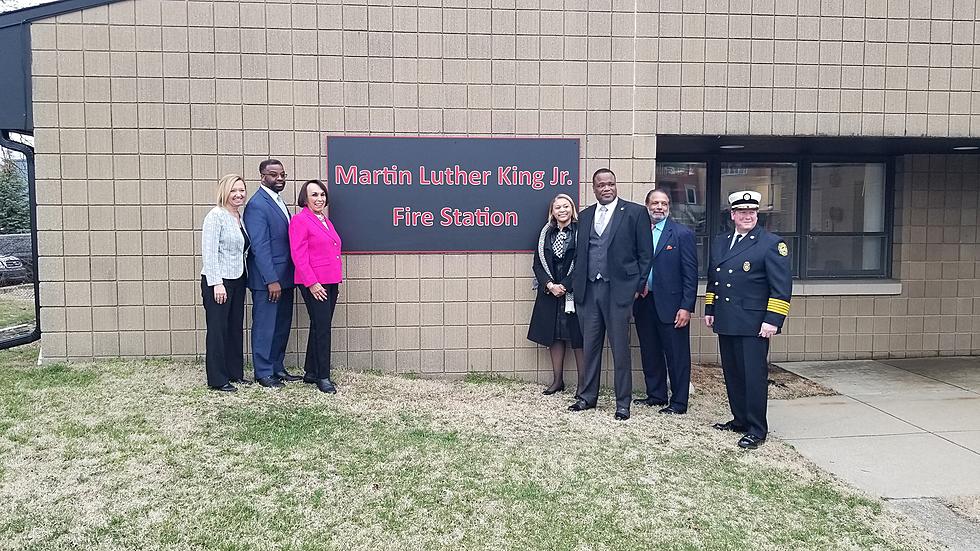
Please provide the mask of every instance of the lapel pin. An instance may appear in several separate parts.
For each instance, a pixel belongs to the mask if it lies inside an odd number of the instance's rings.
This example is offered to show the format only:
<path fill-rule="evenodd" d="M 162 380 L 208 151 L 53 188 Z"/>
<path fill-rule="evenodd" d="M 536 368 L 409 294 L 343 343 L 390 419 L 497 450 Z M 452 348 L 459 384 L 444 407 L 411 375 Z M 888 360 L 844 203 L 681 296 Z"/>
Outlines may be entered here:
<path fill-rule="evenodd" d="M 666 250 L 671 250 L 673 249 L 672 245 L 667 245 L 666 248 Z"/>

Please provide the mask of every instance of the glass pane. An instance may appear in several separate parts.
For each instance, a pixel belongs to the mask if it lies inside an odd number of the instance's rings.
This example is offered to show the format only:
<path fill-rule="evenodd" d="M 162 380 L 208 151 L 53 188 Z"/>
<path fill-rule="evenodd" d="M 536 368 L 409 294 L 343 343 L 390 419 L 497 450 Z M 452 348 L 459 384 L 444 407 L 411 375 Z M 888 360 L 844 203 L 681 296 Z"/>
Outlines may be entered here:
<path fill-rule="evenodd" d="M 796 237 L 784 237 L 784 240 L 787 245 L 789 252 L 789 256 L 792 269 L 792 274 L 794 278 L 800 277 L 800 272 L 799 267 L 800 263 L 799 256 L 797 253 L 799 245 L 800 238 Z"/>
<path fill-rule="evenodd" d="M 18 152 L 0 148 L 0 343 L 28 335 L 34 331 L 36 319 L 34 295 L 34 273 L 28 189 L 27 159 Z"/>
<path fill-rule="evenodd" d="M 657 163 L 656 170 L 656 188 L 667 192 L 670 197 L 670 214 L 675 220 L 692 228 L 699 236 L 707 233 L 705 202 L 706 198 L 706 186 L 707 172 L 705 163 Z"/>
<path fill-rule="evenodd" d="M 885 270 L 883 265 L 885 236 L 814 236 L 808 240 L 807 263 L 807 276 L 840 276 L 883 275 Z"/>
<path fill-rule="evenodd" d="M 812 176 L 810 206 L 810 230 L 814 232 L 838 232 L 855 233 L 884 231 L 885 211 L 884 205 L 885 199 L 884 195 L 885 165 L 880 163 L 867 164 L 859 163 L 813 163 L 812 168 Z"/>
<path fill-rule="evenodd" d="M 766 229 L 775 233 L 796 233 L 797 177 L 797 163 L 721 163 L 721 227 L 725 232 L 733 227 L 729 212 L 728 196 L 735 191 L 756 191 L 762 195 L 759 213 L 759 223 Z"/>
<path fill-rule="evenodd" d="M 710 237 L 699 237 L 696 239 L 697 245 L 698 273 L 699 277 L 705 277 L 707 271 L 708 255 Z"/>

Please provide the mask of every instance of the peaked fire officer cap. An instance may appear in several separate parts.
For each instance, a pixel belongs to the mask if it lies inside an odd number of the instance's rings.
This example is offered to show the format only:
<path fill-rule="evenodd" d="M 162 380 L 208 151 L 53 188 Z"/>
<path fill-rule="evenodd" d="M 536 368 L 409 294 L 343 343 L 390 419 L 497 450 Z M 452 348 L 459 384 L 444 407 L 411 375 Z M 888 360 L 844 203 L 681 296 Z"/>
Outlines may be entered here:
<path fill-rule="evenodd" d="M 729 202 L 732 210 L 741 209 L 760 209 L 761 194 L 759 192 L 751 191 L 737 191 L 729 195 Z"/>

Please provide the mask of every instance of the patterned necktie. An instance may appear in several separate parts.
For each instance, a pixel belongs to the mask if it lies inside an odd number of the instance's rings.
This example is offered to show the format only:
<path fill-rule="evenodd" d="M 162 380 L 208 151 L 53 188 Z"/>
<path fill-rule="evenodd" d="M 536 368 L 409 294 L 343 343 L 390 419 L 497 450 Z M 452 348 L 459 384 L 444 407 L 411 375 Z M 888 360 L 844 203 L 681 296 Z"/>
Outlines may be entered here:
<path fill-rule="evenodd" d="M 606 205 L 602 205 L 599 210 L 599 216 L 597 222 L 596 233 L 600 236 L 603 234 L 606 224 L 607 215 L 608 209 Z"/>
<path fill-rule="evenodd" d="M 566 242 L 567 236 L 567 232 L 563 229 L 558 231 L 554 240 L 553 245 L 553 249 L 555 257 L 559 259 L 563 258 L 565 251 Z"/>

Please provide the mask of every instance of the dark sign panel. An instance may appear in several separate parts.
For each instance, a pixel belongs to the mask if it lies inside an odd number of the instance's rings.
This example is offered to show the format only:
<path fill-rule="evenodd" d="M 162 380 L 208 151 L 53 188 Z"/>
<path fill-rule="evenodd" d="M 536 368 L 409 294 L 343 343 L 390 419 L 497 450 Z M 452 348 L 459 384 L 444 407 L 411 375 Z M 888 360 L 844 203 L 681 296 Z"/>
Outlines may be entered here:
<path fill-rule="evenodd" d="M 534 249 L 541 228 L 546 221 L 548 204 L 555 195 L 565 192 L 577 202 L 579 185 L 579 139 L 525 138 L 374 137 L 332 136 L 327 138 L 327 161 L 329 193 L 329 215 L 342 237 L 344 252 L 429 252 L 530 251 Z"/>

